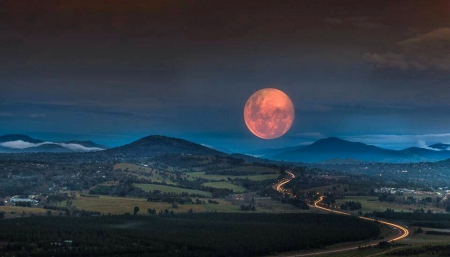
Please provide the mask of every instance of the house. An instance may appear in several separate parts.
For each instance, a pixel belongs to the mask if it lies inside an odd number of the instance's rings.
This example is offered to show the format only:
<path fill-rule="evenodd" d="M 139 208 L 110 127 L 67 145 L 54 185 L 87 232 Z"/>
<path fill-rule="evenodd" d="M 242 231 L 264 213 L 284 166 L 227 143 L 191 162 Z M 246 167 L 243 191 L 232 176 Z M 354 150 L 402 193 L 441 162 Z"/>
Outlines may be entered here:
<path fill-rule="evenodd" d="M 31 203 L 35 203 L 35 204 L 39 202 L 33 199 L 25 198 L 19 198 L 13 197 L 10 199 L 10 203 L 16 203 L 20 202 Z"/>

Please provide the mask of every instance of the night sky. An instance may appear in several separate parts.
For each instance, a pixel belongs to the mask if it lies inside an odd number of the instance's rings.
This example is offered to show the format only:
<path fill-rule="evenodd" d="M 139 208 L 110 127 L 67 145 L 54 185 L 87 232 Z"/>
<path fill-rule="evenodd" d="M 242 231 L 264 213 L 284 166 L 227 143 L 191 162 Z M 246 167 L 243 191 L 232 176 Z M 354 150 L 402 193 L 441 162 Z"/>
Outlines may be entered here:
<path fill-rule="evenodd" d="M 117 1 L 94 0 L 89 1 L 1 0 L 0 5 L 0 134 L 22 133 L 46 140 L 88 139 L 111 146 L 127 143 L 147 135 L 158 134 L 179 137 L 207 145 L 239 151 L 299 145 L 330 136 L 334 136 L 396 149 L 408 146 L 450 141 L 450 1 L 360 1 L 224 1 L 220 0 L 190 1 Z M 295 107 L 296 118 L 290 131 L 278 140 L 264 140 L 256 137 L 246 128 L 242 112 L 248 96 L 264 87 L 275 87 L 289 95 Z"/>

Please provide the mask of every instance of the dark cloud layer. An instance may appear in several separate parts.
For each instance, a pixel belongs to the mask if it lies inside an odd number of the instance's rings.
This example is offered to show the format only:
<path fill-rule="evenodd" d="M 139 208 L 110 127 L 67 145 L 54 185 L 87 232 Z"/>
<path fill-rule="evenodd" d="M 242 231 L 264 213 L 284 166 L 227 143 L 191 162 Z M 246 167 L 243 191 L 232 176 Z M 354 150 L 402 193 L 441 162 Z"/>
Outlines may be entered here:
<path fill-rule="evenodd" d="M 152 133 L 184 137 L 209 145 L 219 145 L 233 150 L 292 145 L 313 141 L 320 136 L 351 136 L 365 135 L 370 140 L 381 134 L 409 135 L 420 134 L 445 134 L 450 123 L 447 114 L 450 109 L 449 74 L 449 1 L 361 1 L 127 1 L 58 1 L 54 0 L 32 1 L 5 0 L 0 2 L 0 134 L 13 132 L 36 133 L 52 141 L 51 135 L 93 138 L 116 144 Z M 246 129 L 241 113 L 247 98 L 259 88 L 278 87 L 290 96 L 296 108 L 296 121 L 285 137 L 272 141 L 260 141 Z"/>

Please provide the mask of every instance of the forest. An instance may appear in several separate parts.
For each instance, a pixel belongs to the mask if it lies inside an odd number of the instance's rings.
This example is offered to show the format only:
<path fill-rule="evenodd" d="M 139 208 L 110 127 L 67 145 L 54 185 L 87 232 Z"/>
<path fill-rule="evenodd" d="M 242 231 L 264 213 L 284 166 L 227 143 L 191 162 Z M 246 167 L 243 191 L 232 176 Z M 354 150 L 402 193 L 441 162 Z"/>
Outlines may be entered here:
<path fill-rule="evenodd" d="M 353 217 L 319 214 L 278 214 L 244 213 L 240 214 L 210 213 L 196 213 L 192 214 L 178 214 L 167 216 L 135 216 L 131 215 L 117 216 L 71 217 L 35 217 L 0 220 L 0 256 L 7 256 L 196 256 L 253 256 L 295 250 L 303 250 L 323 247 L 331 244 L 377 238 L 380 232 L 379 225 Z"/>

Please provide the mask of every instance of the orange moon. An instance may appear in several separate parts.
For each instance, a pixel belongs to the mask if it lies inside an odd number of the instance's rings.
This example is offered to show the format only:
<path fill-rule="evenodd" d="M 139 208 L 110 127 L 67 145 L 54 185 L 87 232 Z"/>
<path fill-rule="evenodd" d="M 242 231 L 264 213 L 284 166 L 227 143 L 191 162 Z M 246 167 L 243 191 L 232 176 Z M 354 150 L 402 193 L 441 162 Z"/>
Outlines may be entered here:
<path fill-rule="evenodd" d="M 293 123 L 295 115 L 293 103 L 289 97 L 283 92 L 274 88 L 264 88 L 254 93 L 247 101 L 244 110 L 244 117 L 246 125 L 251 132 L 258 137 L 265 139 L 274 139 L 282 136 L 289 130 Z"/>

